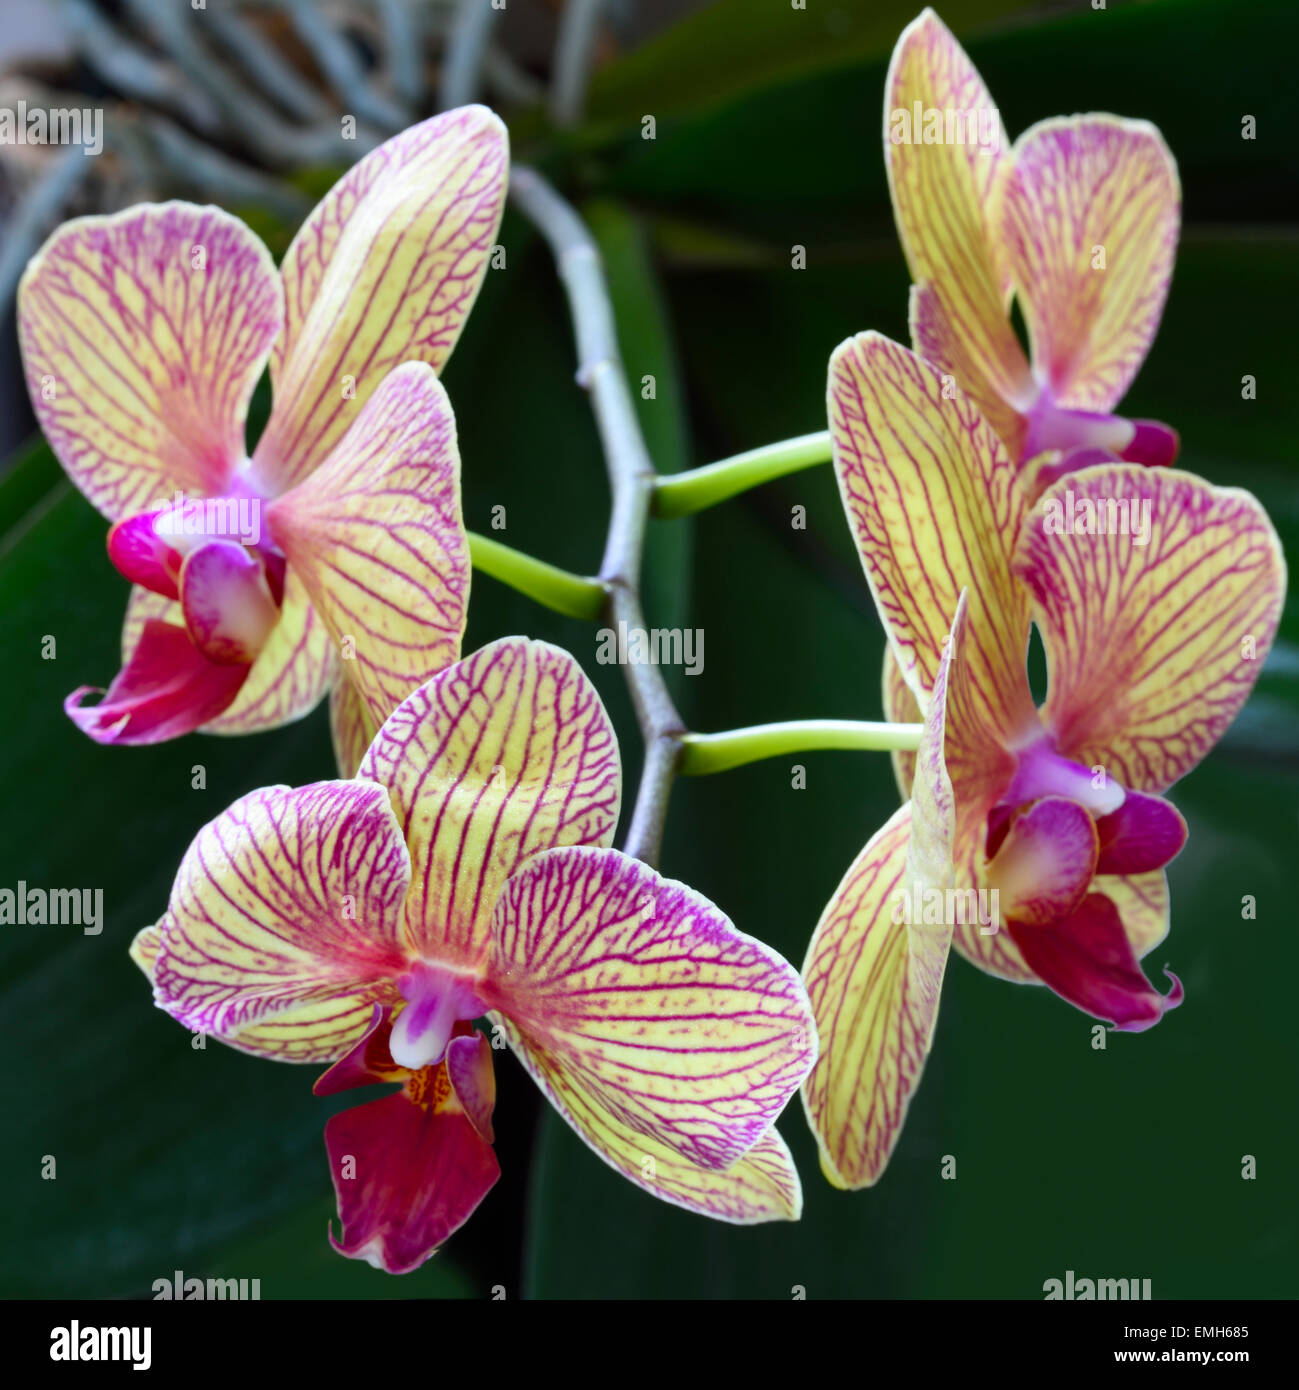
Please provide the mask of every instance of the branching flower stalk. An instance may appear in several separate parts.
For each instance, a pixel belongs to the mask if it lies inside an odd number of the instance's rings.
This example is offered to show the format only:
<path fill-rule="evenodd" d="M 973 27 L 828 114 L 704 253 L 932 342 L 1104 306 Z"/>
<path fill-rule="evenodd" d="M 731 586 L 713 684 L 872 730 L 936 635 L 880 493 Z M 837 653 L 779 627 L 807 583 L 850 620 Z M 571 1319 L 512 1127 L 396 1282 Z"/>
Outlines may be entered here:
<path fill-rule="evenodd" d="M 579 383 L 588 391 L 610 478 L 613 505 L 599 580 L 605 591 L 603 615 L 608 622 L 643 629 L 640 581 L 644 536 L 650 515 L 685 516 L 773 478 L 829 459 L 828 433 L 822 432 L 757 450 L 667 480 L 660 478 L 647 448 L 619 354 L 615 324 L 598 247 L 579 215 L 536 170 L 514 165 L 509 196 L 548 241 L 568 297 L 577 342 Z M 698 774 L 727 770 L 759 759 L 799 750 L 821 748 L 914 749 L 919 741 L 920 725 L 815 720 L 766 725 L 711 735 L 688 734 L 656 663 L 629 663 L 623 667 L 645 749 L 641 778 L 623 851 L 653 866 L 657 864 L 672 783 L 677 773 Z M 526 567 L 511 563 L 492 569 L 500 554 L 488 554 L 482 537 L 473 537 L 475 564 L 563 612 L 579 615 L 529 587 Z M 553 590 L 582 601 L 577 585 L 590 583 L 553 570 L 564 581 Z"/>

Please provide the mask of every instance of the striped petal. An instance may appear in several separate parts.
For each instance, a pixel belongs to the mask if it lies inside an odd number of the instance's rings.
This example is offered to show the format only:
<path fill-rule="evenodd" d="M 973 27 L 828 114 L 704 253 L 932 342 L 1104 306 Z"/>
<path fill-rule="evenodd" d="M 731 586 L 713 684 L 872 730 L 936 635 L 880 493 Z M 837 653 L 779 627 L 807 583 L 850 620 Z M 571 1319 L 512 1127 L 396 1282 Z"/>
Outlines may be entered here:
<path fill-rule="evenodd" d="M 330 454 L 390 370 L 414 359 L 439 371 L 452 350 L 482 282 L 503 209 L 509 144 L 503 123 L 485 107 L 469 106 L 438 115 L 397 135 L 362 160 L 329 193 L 296 235 L 282 266 L 287 320 L 270 362 L 276 407 L 255 453 L 255 471 L 271 491 L 281 491 L 299 482 Z"/>
<path fill-rule="evenodd" d="M 999 115 L 980 76 L 955 38 L 933 11 L 927 9 L 899 36 L 886 81 L 884 148 L 895 219 L 912 278 L 931 299 L 920 317 L 929 330 L 924 347 L 917 336 L 914 346 L 991 411 L 996 401 L 1013 402 L 1032 393 L 1028 368 L 1005 309 L 1009 278 L 997 235 L 1001 190 L 1010 162 L 1002 146 Z"/>
<path fill-rule="evenodd" d="M 1126 935 L 1138 959 L 1142 958 L 1166 939 L 1170 925 L 1170 899 L 1166 875 L 1162 869 L 1149 872 L 1127 875 L 1098 874 L 1093 883 L 1093 891 L 1103 894 L 1113 902 L 1123 922 Z"/>
<path fill-rule="evenodd" d="M 329 712 L 331 737 L 340 776 L 347 779 L 355 776 L 364 755 L 375 735 L 376 728 L 368 713 L 364 701 L 350 680 L 345 675 L 336 682 L 330 695 Z"/>
<path fill-rule="evenodd" d="M 886 646 L 884 654 L 883 687 L 883 707 L 885 719 L 890 722 L 917 723 L 921 721 L 922 714 L 915 697 L 902 674 L 898 661 L 891 647 Z M 910 797 L 915 771 L 915 753 L 896 749 L 890 756 L 900 794 L 904 800 Z"/>
<path fill-rule="evenodd" d="M 944 896 L 953 883 L 952 847 L 955 824 L 953 789 L 943 761 L 948 678 L 965 666 L 965 609 L 963 600 L 936 680 L 917 757 L 913 797 L 872 837 L 831 898 L 812 938 L 803 970 L 820 1040 L 821 1054 L 803 1089 L 804 1107 L 819 1145 L 823 1172 L 839 1188 L 862 1188 L 880 1177 L 894 1148 L 932 1041 L 952 931 Z M 932 921 L 931 898 L 936 892 L 945 904 L 939 922 Z"/>
<path fill-rule="evenodd" d="M 598 695 L 573 657 L 559 649 L 521 637 L 501 639 L 437 675 L 407 698 L 379 730 L 357 774 L 387 788 L 413 857 L 413 887 L 404 928 L 413 952 L 476 973 L 489 953 L 492 910 L 507 878 L 532 855 L 562 845 L 607 845 L 612 839 L 620 803 L 621 775 L 616 737 Z"/>
<path fill-rule="evenodd" d="M 128 659 L 106 692 L 87 686 L 76 689 L 64 702 L 65 712 L 82 731 L 99 744 L 148 745 L 175 738 L 200 728 L 232 706 L 251 673 L 247 665 L 214 663 L 197 649 L 184 627 L 155 619 L 144 622 Z M 86 695 L 100 692 L 104 697 L 94 706 L 83 705 Z"/>
<path fill-rule="evenodd" d="M 99 510 L 114 520 L 169 502 L 177 490 L 197 496 L 219 493 L 244 456 L 244 419 L 250 395 L 283 322 L 283 292 L 266 247 L 240 221 L 216 208 L 174 203 L 138 206 L 111 217 L 88 217 L 67 223 L 52 235 L 28 266 L 18 292 L 18 324 L 27 382 L 40 427 L 70 478 Z"/>
<path fill-rule="evenodd" d="M 130 957 L 152 982 L 153 972 L 161 942 L 162 924 L 158 923 L 140 930 L 133 939 L 129 951 Z"/>
<path fill-rule="evenodd" d="M 364 698 L 376 728 L 415 687 L 459 658 L 472 568 L 460 504 L 460 464 L 454 418 L 446 393 L 430 367 L 412 361 L 391 372 L 328 459 L 302 483 L 271 505 L 271 530 L 346 660 L 347 677 Z"/>
<path fill-rule="evenodd" d="M 401 938 L 402 911 L 410 882 L 410 859 L 383 788 L 356 782 L 320 782 L 301 789 L 267 788 L 243 797 L 201 830 L 182 861 L 172 893 L 153 976 L 156 1002 L 186 1026 L 250 1045 L 242 1030 L 261 1024 L 279 1022 L 281 1051 L 292 1040 L 300 1060 L 332 1060 L 370 1029 L 374 1002 L 397 1002 L 392 982 L 406 961 Z"/>
<path fill-rule="evenodd" d="M 831 358 L 828 403 L 836 472 L 851 527 L 876 604 L 907 683 L 924 706 L 935 679 L 948 627 L 962 590 L 969 589 L 969 663 L 980 706 L 979 719 L 993 739 L 1012 740 L 1037 724 L 1024 669 L 1029 625 L 1027 599 L 1010 572 L 1010 554 L 1025 510 L 1015 468 L 993 431 L 961 391 L 945 392 L 940 371 L 908 350 L 874 333 L 865 333 L 840 345 Z"/>
<path fill-rule="evenodd" d="M 1032 594 L 1049 666 L 1049 691 L 1044 713 L 1060 753 L 1087 766 L 1100 765 L 1117 782 L 1139 791 L 1159 792 L 1193 768 L 1221 736 L 1247 698 L 1274 637 L 1285 592 L 1285 566 L 1278 538 L 1258 501 L 1241 490 L 1216 488 L 1182 471 L 1113 464 L 1063 478 L 1046 492 L 1021 533 L 1014 567 Z"/>
<path fill-rule="evenodd" d="M 1016 143 L 1001 205 L 1003 241 L 1030 338 L 1035 372 L 1057 405 L 1089 411 L 1108 412 L 1123 397 L 1146 355 L 1160 322 L 1173 268 L 1180 221 L 1180 193 L 1176 164 L 1155 126 L 1101 114 L 1049 120 L 1029 128 Z"/>
<path fill-rule="evenodd" d="M 739 1160 L 766 1132 L 811 1068 L 817 1048 L 807 998 L 797 972 L 769 947 L 739 932 L 720 910 L 693 890 L 614 850 L 568 846 L 535 857 L 507 882 L 493 918 L 493 951 L 483 994 L 490 1007 L 509 1021 L 509 1039 L 538 1083 L 587 1143 L 598 1148 L 600 1129 L 584 1130 L 577 1116 L 606 1111 L 629 1129 L 658 1141 L 695 1166 L 722 1170 Z"/>
<path fill-rule="evenodd" d="M 978 340 L 970 335 L 954 309 L 936 288 L 928 284 L 913 284 L 909 298 L 909 328 L 913 348 L 919 355 L 960 386 L 998 436 L 1012 461 L 1023 460 L 1029 424 L 1023 412 L 1032 400 L 1033 388 L 1024 362 L 1022 385 L 1014 386 L 1001 374 L 987 370 Z"/>

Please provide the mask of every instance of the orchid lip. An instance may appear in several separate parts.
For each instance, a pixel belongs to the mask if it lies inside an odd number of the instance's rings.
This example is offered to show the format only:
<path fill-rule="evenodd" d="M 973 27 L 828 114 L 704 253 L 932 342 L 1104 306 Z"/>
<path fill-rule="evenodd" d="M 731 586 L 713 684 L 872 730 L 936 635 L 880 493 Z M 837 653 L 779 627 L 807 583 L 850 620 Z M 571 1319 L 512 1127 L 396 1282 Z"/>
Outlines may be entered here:
<path fill-rule="evenodd" d="M 474 1020 L 485 1012 L 485 1006 L 475 991 L 475 983 L 454 975 L 435 964 L 420 959 L 396 981 L 406 1004 L 393 1023 L 389 1047 L 391 1057 L 398 1066 L 414 1071 L 438 1062 L 443 1058 L 457 1022 Z"/>

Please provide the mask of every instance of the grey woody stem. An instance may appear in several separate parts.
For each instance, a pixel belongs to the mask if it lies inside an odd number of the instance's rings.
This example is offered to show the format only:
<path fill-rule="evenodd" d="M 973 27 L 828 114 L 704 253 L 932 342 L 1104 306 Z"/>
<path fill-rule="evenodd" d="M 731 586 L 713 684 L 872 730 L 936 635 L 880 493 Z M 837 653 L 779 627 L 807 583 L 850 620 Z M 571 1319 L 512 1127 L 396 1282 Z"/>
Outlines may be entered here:
<path fill-rule="evenodd" d="M 640 596 L 641 558 L 657 474 L 641 430 L 619 352 L 613 313 L 598 247 L 582 219 L 538 172 L 515 164 L 511 176 L 510 198 L 538 229 L 550 247 L 567 294 L 577 343 L 578 382 L 587 390 L 605 458 L 612 492 L 611 516 L 599 578 L 608 591 L 607 618 L 612 624 L 625 623 L 629 629 L 645 627 Z M 624 847 L 625 853 L 655 866 L 659 855 L 672 782 L 680 765 L 685 729 L 657 665 L 628 663 L 623 668 L 645 748 L 640 782 Z"/>

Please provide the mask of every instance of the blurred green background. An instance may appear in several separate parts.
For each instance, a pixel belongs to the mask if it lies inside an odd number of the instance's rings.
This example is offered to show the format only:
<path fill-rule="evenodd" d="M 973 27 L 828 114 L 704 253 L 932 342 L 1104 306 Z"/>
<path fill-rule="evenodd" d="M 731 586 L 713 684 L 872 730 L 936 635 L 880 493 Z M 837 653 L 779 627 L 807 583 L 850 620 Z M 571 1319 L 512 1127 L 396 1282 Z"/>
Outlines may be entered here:
<path fill-rule="evenodd" d="M 0 726 L 4 731 L 0 883 L 103 887 L 107 925 L 97 938 L 65 928 L 3 928 L 0 1289 L 6 1296 L 147 1296 L 153 1279 L 185 1274 L 260 1277 L 263 1298 L 459 1296 L 720 1297 L 1039 1298 L 1048 1277 L 1149 1277 L 1156 1298 L 1295 1296 L 1298 1038 L 1293 1024 L 1299 619 L 1293 600 L 1255 697 L 1223 743 L 1175 792 L 1192 837 L 1172 870 L 1173 932 L 1149 963 L 1179 972 L 1188 1000 L 1157 1029 L 1092 1049 L 1091 1021 L 1044 991 L 995 982 L 954 959 L 931 1060 L 891 1167 L 875 1190 L 847 1195 L 826 1185 L 797 1102 L 780 1121 L 803 1175 L 807 1207 L 801 1224 L 733 1229 L 655 1203 L 602 1165 L 547 1108 L 511 1058 L 498 1062 L 500 1186 L 435 1261 L 400 1281 L 332 1255 L 324 1239 L 332 1207 L 321 1129 L 331 1106 L 310 1096 L 311 1070 L 267 1064 L 191 1038 L 157 1011 L 125 950 L 134 931 L 159 917 L 178 860 L 197 827 L 251 787 L 333 775 L 325 713 L 252 740 L 194 737 L 148 750 L 94 747 L 61 713 L 66 693 L 113 674 L 126 587 L 105 558 L 105 526 L 34 440 L 0 479 Z M 905 341 L 907 276 L 892 230 L 879 135 L 887 54 L 916 6 L 891 0 L 717 0 L 600 62 L 582 126 L 560 133 L 527 108 L 511 120 L 517 155 L 540 163 L 584 209 L 605 250 L 628 375 L 655 375 L 658 396 L 638 405 L 659 469 L 668 472 L 823 425 L 826 359 L 839 340 L 869 326 Z M 1034 5 L 962 0 L 939 7 L 985 76 L 1010 134 L 1048 115 L 1104 109 L 1157 122 L 1181 164 L 1186 226 L 1164 325 L 1123 411 L 1168 420 L 1182 432 L 1184 467 L 1253 490 L 1268 507 L 1292 557 L 1299 537 L 1295 55 L 1299 15 L 1290 0 Z M 701 731 L 794 717 L 878 718 L 882 639 L 828 470 L 820 467 L 688 521 L 653 525 L 645 603 L 651 624 L 704 629 L 704 673 L 671 676 L 685 718 Z M 598 566 L 608 498 L 588 403 L 574 384 L 571 327 L 547 251 L 513 213 L 502 230 L 509 268 L 492 272 L 445 376 L 459 419 L 468 525 L 484 531 L 504 504 L 508 543 L 585 573 Z M 856 852 L 896 803 L 884 755 L 819 753 L 676 784 L 662 864 L 799 963 L 824 901 Z M 467 648 L 518 631 L 564 644 L 588 665 L 619 725 L 631 783 L 640 749 L 618 672 L 594 665 L 595 628 L 550 615 L 485 578 L 476 578 Z M 281 249 L 293 227 L 239 205 Z M 22 420 L 21 380 L 13 373 L 4 410 Z M 789 268 L 793 245 L 807 246 L 807 270 Z M 807 507 L 808 530 L 790 528 L 793 505 Z M 1257 377 L 1257 400 L 1241 399 L 1243 375 Z M 641 139 L 642 115 L 656 115 L 656 139 Z"/>

